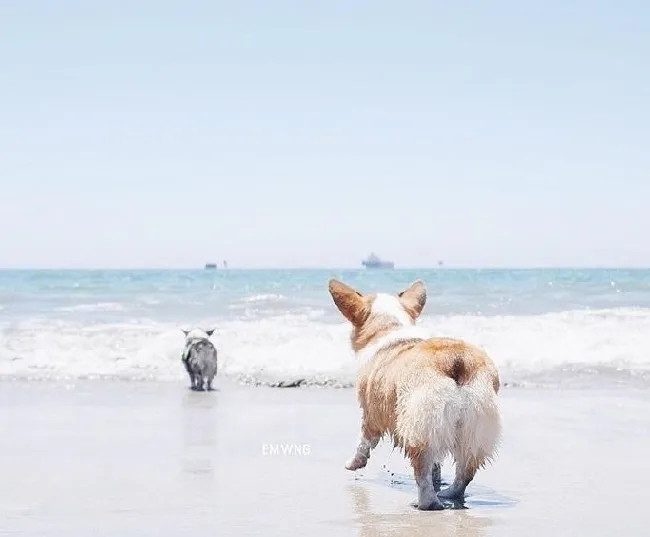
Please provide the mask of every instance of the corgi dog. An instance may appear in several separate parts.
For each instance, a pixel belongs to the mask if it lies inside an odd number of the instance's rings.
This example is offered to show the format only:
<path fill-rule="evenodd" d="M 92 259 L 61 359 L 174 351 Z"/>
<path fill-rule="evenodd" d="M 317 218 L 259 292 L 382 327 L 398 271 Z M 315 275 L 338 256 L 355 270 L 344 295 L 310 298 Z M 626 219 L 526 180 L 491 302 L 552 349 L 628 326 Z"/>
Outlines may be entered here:
<path fill-rule="evenodd" d="M 425 283 L 418 279 L 398 295 L 378 293 L 364 295 L 346 284 L 332 278 L 328 286 L 335 305 L 352 326 L 351 346 L 360 362 L 356 386 L 357 396 L 362 412 L 360 435 L 354 454 L 344 467 L 352 471 L 365 467 L 372 451 L 383 436 L 389 436 L 411 462 L 418 490 L 418 510 L 439 510 L 444 508 L 440 498 L 462 501 L 467 487 L 477 472 L 494 458 L 501 436 L 501 421 L 497 400 L 500 383 L 498 371 L 489 356 L 482 350 L 461 340 L 430 337 L 415 325 L 425 306 L 427 296 Z M 456 467 L 454 481 L 447 489 L 439 490 L 441 464 L 448 455 L 454 458 Z"/>
<path fill-rule="evenodd" d="M 209 339 L 213 334 L 215 330 L 208 330 L 206 331 L 196 328 L 192 330 L 183 330 L 185 337 L 185 346 L 183 350 L 181 360 L 190 378 L 191 384 L 191 389 L 197 391 L 204 391 L 204 386 L 207 391 L 212 391 L 212 383 L 218 369 L 217 350 Z"/>

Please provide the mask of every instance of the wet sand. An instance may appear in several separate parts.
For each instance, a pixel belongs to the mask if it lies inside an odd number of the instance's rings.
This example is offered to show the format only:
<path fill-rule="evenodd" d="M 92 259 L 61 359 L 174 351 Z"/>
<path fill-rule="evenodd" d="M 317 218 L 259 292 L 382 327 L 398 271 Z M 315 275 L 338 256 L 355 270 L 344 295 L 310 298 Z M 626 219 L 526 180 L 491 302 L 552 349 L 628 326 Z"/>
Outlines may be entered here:
<path fill-rule="evenodd" d="M 650 474 L 650 393 L 638 391 L 504 389 L 500 395 L 505 429 L 504 443 L 494 465 L 479 473 L 469 488 L 465 505 L 434 513 L 415 511 L 416 489 L 412 474 L 399 452 L 382 442 L 365 469 L 354 474 L 343 469 L 344 461 L 352 454 L 358 432 L 358 411 L 352 390 L 244 388 L 221 381 L 213 393 L 193 393 L 181 384 L 149 384 L 91 381 L 68 386 L 25 382 L 0 382 L 0 533 L 76 537 L 91 535 L 117 536 L 238 535 L 380 536 L 407 537 L 430 535 L 478 536 L 646 536 L 650 522 L 646 488 Z M 443 477 L 450 479 L 453 468 L 449 463 L 443 469 Z"/>

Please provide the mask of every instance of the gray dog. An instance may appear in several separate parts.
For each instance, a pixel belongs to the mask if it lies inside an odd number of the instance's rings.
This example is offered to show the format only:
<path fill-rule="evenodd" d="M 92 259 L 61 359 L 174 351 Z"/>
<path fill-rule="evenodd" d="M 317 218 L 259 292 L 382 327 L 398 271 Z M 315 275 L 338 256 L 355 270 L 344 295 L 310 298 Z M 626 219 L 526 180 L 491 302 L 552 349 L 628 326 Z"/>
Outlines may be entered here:
<path fill-rule="evenodd" d="M 182 361 L 190 377 L 191 383 L 191 389 L 197 391 L 204 391 L 204 381 L 206 382 L 208 391 L 212 391 L 212 382 L 217 373 L 217 351 L 213 344 L 210 342 L 209 338 L 214 333 L 214 329 L 206 331 L 199 329 L 182 330 L 186 337 L 185 345 L 182 356 Z"/>

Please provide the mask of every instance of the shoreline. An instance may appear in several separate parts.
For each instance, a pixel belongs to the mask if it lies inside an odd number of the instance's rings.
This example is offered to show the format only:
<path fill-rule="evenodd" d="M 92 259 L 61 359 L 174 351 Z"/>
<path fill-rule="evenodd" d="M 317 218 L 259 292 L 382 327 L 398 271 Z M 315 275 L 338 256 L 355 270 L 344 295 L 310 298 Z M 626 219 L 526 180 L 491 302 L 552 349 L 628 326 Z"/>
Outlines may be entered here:
<path fill-rule="evenodd" d="M 501 372 L 501 390 L 607 390 L 642 391 L 650 389 L 650 369 L 624 369 L 608 366 L 571 368 L 562 367 L 535 372 L 528 371 L 514 372 L 507 370 Z M 216 377 L 215 382 L 230 386 L 236 386 L 248 388 L 263 388 L 289 390 L 294 389 L 310 389 L 355 390 L 356 380 L 343 381 L 327 375 L 313 376 L 288 375 L 284 378 L 279 375 L 222 374 Z M 0 385 L 23 384 L 74 385 L 90 383 L 114 383 L 172 386 L 182 387 L 189 386 L 187 377 L 182 373 L 176 378 L 162 378 L 144 375 L 140 376 L 111 374 L 74 376 L 64 375 L 50 375 L 33 376 L 0 374 Z"/>
<path fill-rule="evenodd" d="M 364 469 L 352 474 L 342 467 L 357 442 L 360 412 L 352 389 L 282 389 L 244 386 L 221 379 L 214 392 L 193 393 L 184 383 L 81 382 L 71 386 L 36 383 L 0 383 L 0 422 L 9 434 L 0 435 L 0 530 L 73 537 L 89 535 L 149 535 L 175 536 L 183 532 L 277 537 L 296 532 L 316 536 L 403 536 L 437 534 L 467 537 L 502 536 L 592 535 L 606 537 L 620 531 L 621 516 L 625 517 L 625 536 L 645 536 L 650 515 L 642 507 L 650 474 L 650 392 L 639 390 L 566 390 L 504 389 L 499 397 L 504 423 L 504 442 L 494 463 L 480 472 L 469 486 L 465 504 L 436 514 L 420 512 L 411 507 L 416 498 L 414 478 L 404 457 L 383 440 Z M 443 467 L 443 478 L 448 482 L 454 471 L 449 461 Z M 623 503 L 611 490 L 623 491 L 627 499 Z"/>

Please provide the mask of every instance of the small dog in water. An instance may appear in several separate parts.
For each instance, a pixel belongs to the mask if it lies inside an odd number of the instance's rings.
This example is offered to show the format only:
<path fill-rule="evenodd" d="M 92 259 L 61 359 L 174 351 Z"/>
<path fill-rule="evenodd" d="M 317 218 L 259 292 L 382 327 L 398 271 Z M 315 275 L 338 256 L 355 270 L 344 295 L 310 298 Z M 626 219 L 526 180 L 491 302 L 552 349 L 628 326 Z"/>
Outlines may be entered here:
<path fill-rule="evenodd" d="M 362 411 L 361 432 L 354 454 L 346 464 L 345 468 L 352 471 L 365 467 L 372 451 L 384 435 L 391 436 L 395 446 L 400 447 L 411 461 L 418 490 L 418 508 L 423 511 L 444 509 L 439 497 L 462 501 L 466 489 L 478 470 L 494 457 L 501 434 L 501 422 L 497 401 L 500 384 L 498 372 L 489 356 L 479 348 L 459 340 L 447 338 L 432 338 L 414 325 L 426 303 L 426 289 L 423 282 L 417 281 L 399 294 L 391 295 L 381 293 L 364 295 L 339 281 L 329 280 L 329 290 L 338 309 L 352 325 L 351 344 L 360 362 L 357 384 L 357 395 Z M 440 466 L 447 455 L 452 455 L 456 463 L 456 475 L 452 485 L 439 493 Z"/>
<path fill-rule="evenodd" d="M 189 375 L 191 382 L 191 389 L 197 391 L 204 391 L 204 382 L 208 391 L 212 391 L 212 382 L 217 373 L 217 350 L 208 338 L 214 333 L 214 329 L 206 331 L 196 328 L 192 330 L 182 330 L 186 338 L 185 346 L 182 355 L 182 361 Z"/>

